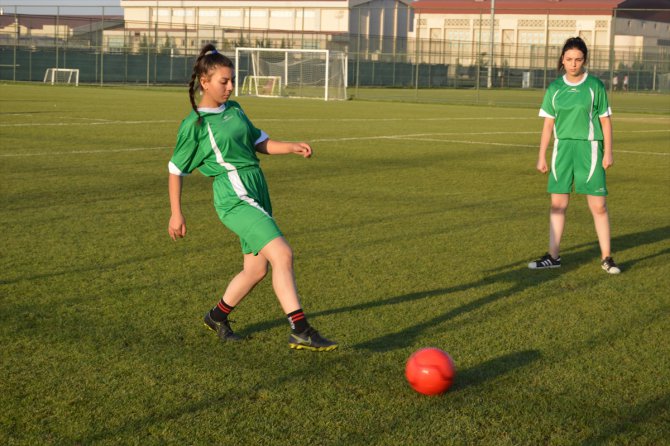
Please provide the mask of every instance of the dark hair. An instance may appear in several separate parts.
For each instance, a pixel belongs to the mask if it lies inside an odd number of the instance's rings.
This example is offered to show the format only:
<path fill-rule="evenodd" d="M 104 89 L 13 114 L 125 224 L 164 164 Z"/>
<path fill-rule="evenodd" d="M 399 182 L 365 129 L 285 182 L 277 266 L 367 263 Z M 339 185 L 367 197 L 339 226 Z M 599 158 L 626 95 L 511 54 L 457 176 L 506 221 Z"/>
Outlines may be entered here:
<path fill-rule="evenodd" d="M 588 50 L 586 44 L 582 38 L 578 37 L 574 37 L 566 40 L 566 41 L 562 49 L 561 55 L 558 61 L 558 71 L 560 72 L 564 70 L 563 63 L 563 58 L 567 50 L 574 49 L 580 50 L 584 56 L 584 63 L 586 64 L 588 56 Z"/>
<path fill-rule="evenodd" d="M 234 68 L 233 62 L 226 56 L 218 52 L 213 44 L 207 43 L 201 50 L 194 64 L 191 79 L 189 83 L 189 96 L 192 108 L 199 115 L 198 123 L 201 119 L 195 100 L 195 91 L 201 88 L 200 82 L 200 78 L 208 74 L 213 68 L 220 66 Z"/>

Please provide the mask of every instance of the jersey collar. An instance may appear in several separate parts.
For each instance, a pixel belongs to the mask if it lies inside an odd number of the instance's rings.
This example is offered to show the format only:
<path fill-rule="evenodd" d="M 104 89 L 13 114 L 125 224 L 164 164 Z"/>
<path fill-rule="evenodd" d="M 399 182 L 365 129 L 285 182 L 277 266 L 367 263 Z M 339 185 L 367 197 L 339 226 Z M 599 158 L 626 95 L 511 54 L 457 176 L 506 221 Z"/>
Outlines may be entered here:
<path fill-rule="evenodd" d="M 563 75 L 563 80 L 566 85 L 571 86 L 578 86 L 585 82 L 588 76 L 588 72 L 585 72 L 583 77 L 579 82 L 575 83 L 569 82 L 567 79 L 566 75 Z"/>
<path fill-rule="evenodd" d="M 226 103 L 222 103 L 219 107 L 214 108 L 204 107 L 199 107 L 197 112 L 210 113 L 214 114 L 221 113 L 226 110 Z"/>

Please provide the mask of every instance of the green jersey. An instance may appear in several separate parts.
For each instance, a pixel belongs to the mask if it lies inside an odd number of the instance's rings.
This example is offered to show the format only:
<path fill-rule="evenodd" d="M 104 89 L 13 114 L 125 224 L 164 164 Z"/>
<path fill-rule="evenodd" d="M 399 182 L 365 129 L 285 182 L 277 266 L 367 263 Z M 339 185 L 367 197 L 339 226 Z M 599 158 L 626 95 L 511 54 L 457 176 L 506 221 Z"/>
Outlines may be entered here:
<path fill-rule="evenodd" d="M 571 83 L 563 76 L 557 79 L 550 84 L 545 94 L 539 115 L 554 119 L 554 137 L 559 140 L 568 139 L 576 140 L 603 141 L 603 134 L 599 118 L 611 115 L 604 84 L 597 78 L 586 73 L 581 81 L 577 83 Z"/>
<path fill-rule="evenodd" d="M 216 108 L 199 108 L 202 119 L 198 124 L 198 115 L 194 110 L 182 121 L 178 133 L 176 146 L 168 166 L 170 173 L 182 176 L 190 174 L 193 170 L 198 169 L 205 175 L 212 177 L 246 167 L 259 167 L 259 160 L 256 155 L 255 146 L 269 137 L 266 133 L 256 128 L 247 117 L 239 104 L 233 101 L 229 101 Z"/>

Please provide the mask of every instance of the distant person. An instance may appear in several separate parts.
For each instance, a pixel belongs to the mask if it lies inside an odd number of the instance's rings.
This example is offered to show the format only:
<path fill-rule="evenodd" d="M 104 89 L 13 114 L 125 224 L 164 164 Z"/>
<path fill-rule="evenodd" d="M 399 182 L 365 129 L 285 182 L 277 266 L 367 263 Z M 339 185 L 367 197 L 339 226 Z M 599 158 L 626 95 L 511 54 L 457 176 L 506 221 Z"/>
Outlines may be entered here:
<path fill-rule="evenodd" d="M 272 268 L 272 284 L 277 297 L 292 329 L 289 339 L 290 348 L 318 351 L 329 351 L 337 348 L 337 344 L 323 337 L 309 324 L 301 306 L 294 276 L 292 249 L 282 235 L 272 215 L 272 208 L 266 182 L 256 152 L 269 155 L 293 153 L 308 159 L 312 154 L 312 148 L 306 142 L 281 142 L 270 139 L 267 134 L 255 127 L 237 102 L 229 101 L 234 87 L 235 75 L 232 60 L 218 52 L 213 45 L 207 44 L 202 49 L 195 63 L 189 87 L 189 97 L 193 109 L 180 125 L 175 149 L 169 164 L 169 194 L 171 209 L 168 231 L 173 240 L 186 236 L 186 227 L 181 205 L 182 178 L 197 169 L 206 176 L 213 177 L 214 206 L 221 221 L 240 238 L 243 257 L 243 269 L 229 283 L 221 299 L 204 317 L 205 325 L 217 333 L 222 342 L 242 340 L 230 327 L 228 316 L 233 310 L 267 274 L 269 263 Z M 197 106 L 195 101 L 196 91 L 202 95 Z"/>
<path fill-rule="evenodd" d="M 565 42 L 558 64 L 558 71 L 566 73 L 550 84 L 545 94 L 539 115 L 545 117 L 536 169 L 543 173 L 549 172 L 547 189 L 551 196 L 549 235 L 549 250 L 544 256 L 528 264 L 531 269 L 557 268 L 561 266 L 560 243 L 564 228 L 566 212 L 573 187 L 577 194 L 586 195 L 588 205 L 593 217 L 601 253 L 601 266 L 607 273 L 616 274 L 621 272 L 611 256 L 609 216 L 606 201 L 607 192 L 605 171 L 613 165 L 611 113 L 604 84 L 585 70 L 588 53 L 586 45 L 580 37 L 574 37 Z M 550 168 L 546 161 L 546 152 L 553 133 L 554 143 Z"/>
<path fill-rule="evenodd" d="M 618 74 L 615 74 L 612 80 L 613 91 L 617 91 L 618 90 L 618 86 L 619 80 Z"/>
<path fill-rule="evenodd" d="M 628 74 L 625 74 L 623 80 L 623 89 L 624 91 L 628 91 L 628 87 L 629 79 Z"/>

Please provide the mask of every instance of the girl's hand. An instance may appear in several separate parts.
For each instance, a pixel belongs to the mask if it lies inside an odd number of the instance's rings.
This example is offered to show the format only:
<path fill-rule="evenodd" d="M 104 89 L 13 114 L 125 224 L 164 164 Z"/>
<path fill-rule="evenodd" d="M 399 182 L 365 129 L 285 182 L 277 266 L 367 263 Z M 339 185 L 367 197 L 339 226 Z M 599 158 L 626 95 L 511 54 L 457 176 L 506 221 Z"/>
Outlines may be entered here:
<path fill-rule="evenodd" d="M 184 217 L 180 214 L 176 215 L 172 215 L 169 222 L 168 232 L 171 238 L 176 241 L 178 237 L 179 238 L 183 238 L 186 234 L 186 226 Z"/>
<path fill-rule="evenodd" d="M 547 173 L 548 171 L 548 167 L 546 161 L 547 160 L 543 158 L 539 158 L 536 165 L 536 169 L 540 172 L 543 173 Z"/>
<path fill-rule="evenodd" d="M 297 143 L 293 143 L 292 147 L 291 149 L 293 153 L 303 156 L 305 158 L 309 158 L 312 154 L 312 150 L 311 146 L 307 143 L 303 142 L 299 142 Z"/>
<path fill-rule="evenodd" d="M 603 154 L 602 167 L 606 170 L 613 165 L 614 161 L 613 160 L 613 156 L 611 152 L 607 153 L 607 152 Z"/>

